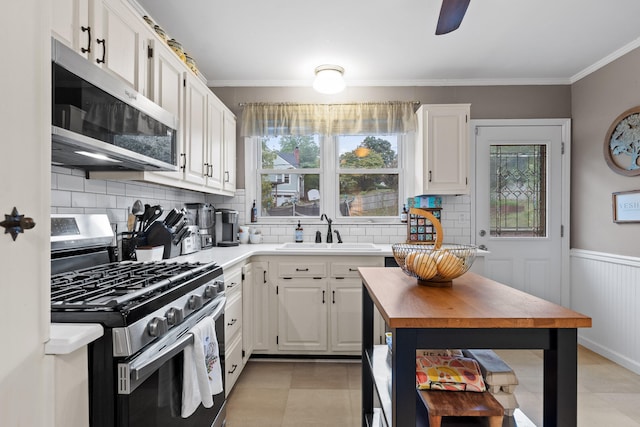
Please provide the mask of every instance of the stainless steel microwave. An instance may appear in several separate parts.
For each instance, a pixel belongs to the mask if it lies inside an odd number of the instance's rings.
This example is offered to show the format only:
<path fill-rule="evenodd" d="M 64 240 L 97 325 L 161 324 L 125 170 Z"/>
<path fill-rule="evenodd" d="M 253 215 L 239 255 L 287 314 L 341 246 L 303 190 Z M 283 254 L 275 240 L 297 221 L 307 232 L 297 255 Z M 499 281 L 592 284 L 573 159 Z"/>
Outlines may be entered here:
<path fill-rule="evenodd" d="M 117 77 L 93 64 L 57 40 L 52 39 L 52 164 L 83 169 L 89 171 L 149 170 L 154 171 L 176 171 L 178 167 L 178 149 L 177 144 L 178 118 L 128 86 Z"/>

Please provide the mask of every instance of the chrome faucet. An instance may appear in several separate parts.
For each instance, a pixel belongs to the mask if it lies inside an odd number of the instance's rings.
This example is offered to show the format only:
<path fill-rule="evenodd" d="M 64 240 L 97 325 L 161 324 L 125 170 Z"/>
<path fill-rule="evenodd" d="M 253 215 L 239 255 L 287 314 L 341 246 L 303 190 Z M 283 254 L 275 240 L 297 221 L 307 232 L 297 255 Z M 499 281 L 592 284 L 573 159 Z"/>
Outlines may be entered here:
<path fill-rule="evenodd" d="M 332 243 L 333 241 L 332 230 L 331 226 L 332 224 L 332 220 L 323 213 L 321 216 L 320 220 L 326 219 L 326 220 L 328 224 L 328 230 L 327 234 L 326 243 Z"/>

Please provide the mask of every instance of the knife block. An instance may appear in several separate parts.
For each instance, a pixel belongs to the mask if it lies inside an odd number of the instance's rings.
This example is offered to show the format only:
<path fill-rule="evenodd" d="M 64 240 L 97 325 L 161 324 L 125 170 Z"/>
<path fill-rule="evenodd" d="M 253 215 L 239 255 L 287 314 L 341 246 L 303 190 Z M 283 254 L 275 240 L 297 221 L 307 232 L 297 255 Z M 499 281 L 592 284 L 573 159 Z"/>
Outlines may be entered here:
<path fill-rule="evenodd" d="M 172 240 L 174 236 L 170 229 L 166 227 L 163 223 L 156 221 L 150 226 L 146 232 L 147 236 L 147 244 L 151 246 L 164 246 L 163 259 L 169 259 L 180 255 L 181 251 L 181 246 L 173 244 Z"/>

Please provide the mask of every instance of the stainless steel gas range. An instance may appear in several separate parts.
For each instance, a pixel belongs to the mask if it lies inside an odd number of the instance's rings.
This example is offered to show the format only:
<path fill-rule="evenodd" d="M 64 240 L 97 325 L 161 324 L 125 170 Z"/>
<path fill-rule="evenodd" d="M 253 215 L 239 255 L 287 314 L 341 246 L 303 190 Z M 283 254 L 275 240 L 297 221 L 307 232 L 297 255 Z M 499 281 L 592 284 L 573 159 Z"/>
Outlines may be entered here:
<path fill-rule="evenodd" d="M 225 421 L 225 392 L 215 395 L 212 408 L 200 406 L 190 417 L 181 418 L 181 405 L 183 350 L 194 341 L 189 329 L 208 315 L 214 318 L 222 368 L 224 373 L 224 282 L 222 269 L 216 263 L 156 262 L 107 262 L 112 234 L 107 239 L 107 215 L 55 215 L 52 219 L 52 271 L 56 272 L 51 279 L 51 318 L 53 323 L 100 323 L 105 329 L 104 336 L 89 346 L 89 383 L 90 421 L 92 427 L 135 427 L 148 426 L 181 427 L 189 426 L 222 427 Z M 96 237 L 102 228 L 104 237 Z"/>

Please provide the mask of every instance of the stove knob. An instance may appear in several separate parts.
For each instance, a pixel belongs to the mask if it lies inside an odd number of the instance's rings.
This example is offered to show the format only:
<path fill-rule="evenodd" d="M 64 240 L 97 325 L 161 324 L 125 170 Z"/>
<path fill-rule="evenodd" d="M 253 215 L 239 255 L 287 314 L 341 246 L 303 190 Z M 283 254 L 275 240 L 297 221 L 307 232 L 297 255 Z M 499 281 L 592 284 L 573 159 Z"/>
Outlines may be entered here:
<path fill-rule="evenodd" d="M 174 307 L 172 307 L 167 311 L 166 316 L 167 321 L 168 325 L 172 326 L 181 323 L 184 319 L 184 312 L 182 308 Z"/>
<path fill-rule="evenodd" d="M 203 305 L 203 297 L 200 295 L 191 295 L 188 301 L 188 308 L 192 310 L 196 310 L 202 307 Z"/>
<path fill-rule="evenodd" d="M 224 281 L 220 280 L 216 280 L 214 283 L 215 286 L 217 286 L 219 292 L 221 292 L 225 290 L 225 285 Z"/>
<path fill-rule="evenodd" d="M 207 298 L 211 299 L 216 297 L 218 290 L 217 286 L 215 284 L 213 285 L 208 285 L 205 287 L 204 296 L 206 298 Z"/>
<path fill-rule="evenodd" d="M 167 319 L 163 317 L 156 317 L 149 322 L 148 327 L 148 332 L 150 336 L 154 337 L 158 337 L 166 333 L 168 329 Z"/>

